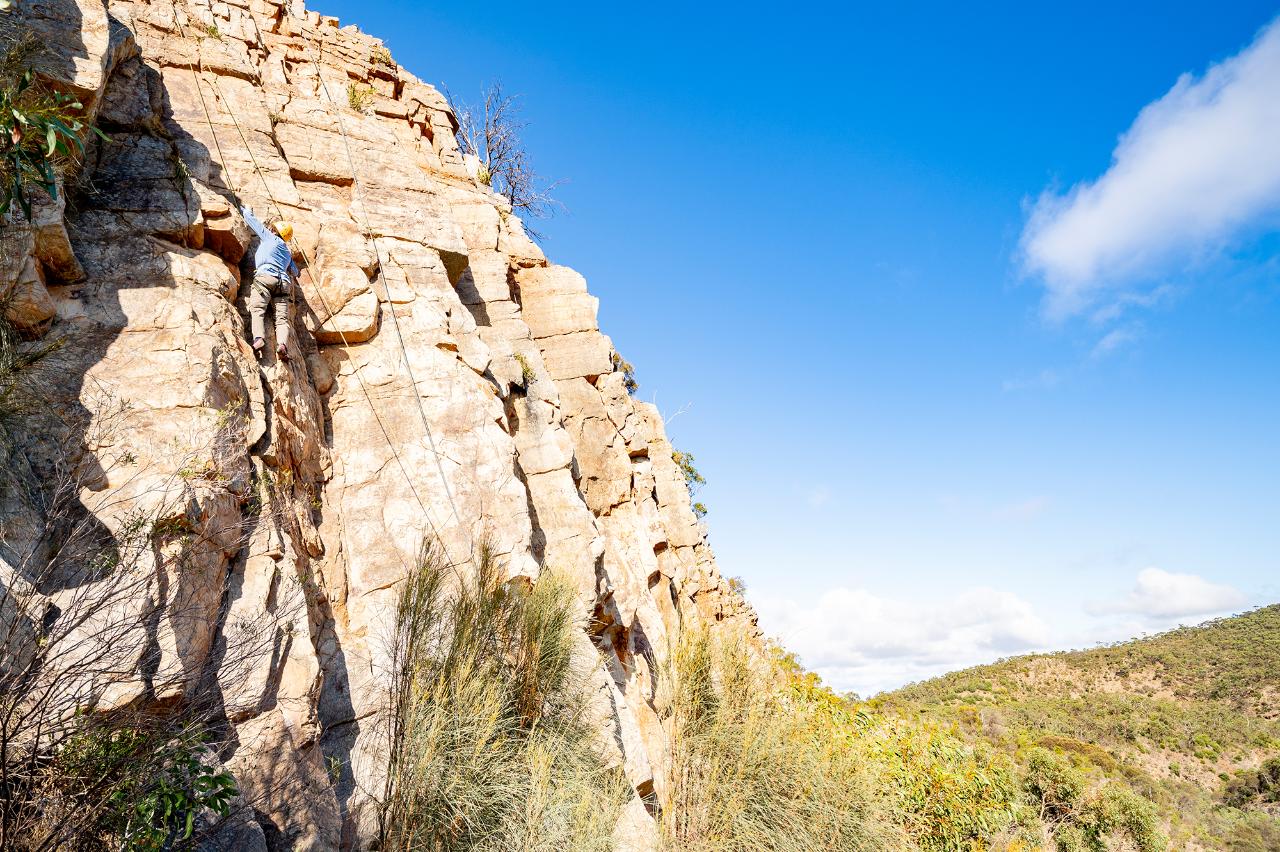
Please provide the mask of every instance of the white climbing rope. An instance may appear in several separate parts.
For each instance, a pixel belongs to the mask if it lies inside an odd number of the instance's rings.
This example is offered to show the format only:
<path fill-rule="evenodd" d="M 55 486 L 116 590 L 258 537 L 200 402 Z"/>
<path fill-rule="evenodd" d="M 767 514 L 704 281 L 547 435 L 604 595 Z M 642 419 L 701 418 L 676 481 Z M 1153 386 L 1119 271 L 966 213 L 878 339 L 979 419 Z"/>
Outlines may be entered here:
<path fill-rule="evenodd" d="M 387 280 L 386 268 L 383 262 L 377 239 L 371 227 L 363 187 L 354 159 L 340 108 L 335 111 L 356 190 L 355 196 L 359 200 L 364 220 L 364 229 L 372 243 L 387 294 L 387 304 L 413 393 L 428 442 L 436 463 L 437 469 L 458 526 L 463 525 L 445 472 L 440 457 L 412 368 Z M 330 103 L 336 105 L 328 89 L 319 62 L 326 46 L 322 32 L 319 39 L 320 47 L 316 58 L 313 62 L 321 88 Z"/>
<path fill-rule="evenodd" d="M 376 236 L 370 223 L 364 187 L 342 116 L 341 105 L 336 102 L 329 90 L 320 64 L 325 48 L 324 28 L 317 28 L 315 32 L 320 48 L 313 62 L 318 81 L 327 101 L 336 108 L 335 113 L 356 192 L 355 197 L 359 200 L 364 219 L 363 226 L 373 245 L 388 296 L 388 305 L 397 339 L 413 389 L 425 433 L 435 456 L 439 475 L 449 497 L 456 521 L 462 526 L 449 486 L 426 414 L 422 404 L 421 394 L 417 393 L 417 382 L 412 370 L 394 303 L 391 299 L 384 266 Z M 502 450 L 495 445 L 491 436 L 482 431 L 487 445 L 497 458 L 502 456 Z M 511 481 L 513 474 L 505 471 L 498 484 L 504 485 Z M 475 540 L 469 536 L 471 551 L 474 558 Z"/>
<path fill-rule="evenodd" d="M 354 365 L 353 373 L 369 406 L 381 433 L 397 464 L 415 500 L 419 505 L 430 528 L 443 549 L 451 568 L 455 568 L 457 564 L 449 554 L 445 540 L 432 518 L 430 510 L 419 493 L 393 441 L 387 428 L 374 403 L 373 398 L 361 374 L 360 365 Z M 271 190 L 270 186 L 227 99 L 223 93 L 214 74 L 211 81 L 217 96 L 226 106 L 227 112 L 249 156 L 252 165 L 263 185 L 265 191 L 278 216 L 284 217 L 284 212 Z M 203 64 L 200 40 L 196 38 L 197 58 L 200 68 L 198 75 L 195 64 L 189 63 L 209 129 L 220 159 L 225 168 L 226 158 L 222 151 L 202 90 Z M 185 41 L 191 42 L 178 10 L 176 0 L 171 0 L 176 24 Z M 317 283 L 316 291 L 325 310 L 331 317 L 335 315 Z M 294 245 L 308 268 L 313 267 L 302 246 L 293 240 Z M 351 345 L 345 332 L 338 328 L 337 332 L 345 348 Z M 261 85 L 260 75 L 249 66 L 246 58 L 246 66 L 254 79 Z M 456 519 L 458 513 L 451 494 L 448 495 Z M 241 194 L 238 188 L 229 186 L 238 198 Z M 434 454 L 434 441 L 431 448 Z"/>

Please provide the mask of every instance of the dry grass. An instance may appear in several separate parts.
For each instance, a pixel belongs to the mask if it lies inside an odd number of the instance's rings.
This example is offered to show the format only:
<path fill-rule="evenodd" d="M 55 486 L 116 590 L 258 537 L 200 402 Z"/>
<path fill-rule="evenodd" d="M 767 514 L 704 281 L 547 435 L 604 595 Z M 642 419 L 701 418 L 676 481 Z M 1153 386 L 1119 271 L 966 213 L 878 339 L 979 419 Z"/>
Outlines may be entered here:
<path fill-rule="evenodd" d="M 751 654 L 743 641 L 716 641 L 703 631 L 684 636 L 669 670 L 669 723 L 673 741 L 672 772 L 662 807 L 662 830 L 665 849 L 710 852 L 841 850 L 888 850 L 913 848 L 901 830 L 893 826 L 876 799 L 872 771 L 849 737 L 856 732 L 852 716 L 838 704 L 794 688 L 780 668 Z"/>
<path fill-rule="evenodd" d="M 390 712 L 390 774 L 381 809 L 381 850 L 578 851 L 610 850 L 613 826 L 631 790 L 619 773 L 601 763 L 591 733 L 577 714 L 585 702 L 573 652 L 578 606 L 571 590 L 552 576 L 544 577 L 530 589 L 503 582 L 500 567 L 486 548 L 473 565 L 451 568 L 438 549 L 428 548 L 402 589 L 397 612 L 394 683 Z"/>

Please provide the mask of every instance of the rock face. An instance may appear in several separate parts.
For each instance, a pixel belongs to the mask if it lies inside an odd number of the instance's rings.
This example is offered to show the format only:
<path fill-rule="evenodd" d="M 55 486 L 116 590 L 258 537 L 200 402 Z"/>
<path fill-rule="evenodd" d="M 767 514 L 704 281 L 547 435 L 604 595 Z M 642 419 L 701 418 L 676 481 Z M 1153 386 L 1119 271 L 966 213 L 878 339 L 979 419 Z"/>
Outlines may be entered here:
<path fill-rule="evenodd" d="M 583 277 L 546 259 L 503 199 L 470 177 L 453 135 L 457 123 L 440 93 L 386 60 L 379 41 L 292 1 L 20 0 L 17 10 L 52 48 L 44 76 L 78 95 L 110 141 L 91 141 L 69 214 L 59 201 L 40 208 L 33 223 L 8 222 L 0 283 L 13 324 L 31 337 L 53 333 L 66 341 L 57 405 L 72 415 L 55 437 L 78 452 L 80 502 L 94 521 L 117 534 L 133 511 L 168 512 L 200 536 L 200 552 L 160 597 L 170 621 L 154 640 L 167 684 L 114 700 L 214 693 L 234 736 L 224 759 L 255 815 L 228 848 L 361 849 L 370 839 L 369 791 L 378 791 L 386 767 L 376 731 L 388 684 L 387 638 L 397 590 L 425 539 L 437 539 L 457 562 L 488 541 L 514 577 L 559 570 L 575 580 L 591 627 L 582 634 L 583 655 L 594 661 L 594 707 L 602 741 L 637 791 L 620 834 L 644 834 L 645 804 L 661 786 L 668 739 L 654 704 L 656 673 L 681 623 L 753 622 L 753 615 L 721 579 L 655 408 L 629 397 Z M 287 361 L 256 361 L 245 339 L 252 242 L 238 203 L 293 221 L 304 269 Z M 40 557 L 14 540 L 0 550 L 1 582 L 17 584 L 20 564 Z M 242 629 L 269 638 L 273 653 L 243 658 L 227 653 Z M 0 502 L 9 531 L 38 508 Z M 366 112 L 349 105 L 350 86 L 373 91 Z"/>

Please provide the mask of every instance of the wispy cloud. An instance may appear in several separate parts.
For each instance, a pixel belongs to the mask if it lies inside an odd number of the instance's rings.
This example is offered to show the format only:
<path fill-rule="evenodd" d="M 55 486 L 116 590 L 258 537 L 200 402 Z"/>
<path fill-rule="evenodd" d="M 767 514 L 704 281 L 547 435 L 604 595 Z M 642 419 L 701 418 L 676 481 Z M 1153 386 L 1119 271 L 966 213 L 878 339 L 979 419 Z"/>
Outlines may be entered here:
<path fill-rule="evenodd" d="M 1154 567 L 1148 567 L 1139 572 L 1133 587 L 1122 600 L 1094 604 L 1088 609 L 1095 614 L 1128 613 L 1163 622 L 1173 619 L 1223 614 L 1243 607 L 1247 602 L 1247 596 L 1232 586 L 1214 583 L 1194 574 L 1168 572 Z"/>
<path fill-rule="evenodd" d="M 1057 319 L 1102 307 L 1139 282 L 1159 275 L 1174 261 L 1205 255 L 1280 209 L 1280 21 L 1268 25 L 1247 48 L 1196 77 L 1185 73 L 1167 94 L 1144 108 L 1116 146 L 1111 167 L 1096 181 L 1079 184 L 1063 195 L 1048 190 L 1034 205 L 1021 241 L 1026 272 L 1042 277 L 1047 290 L 1046 312 Z"/>
<path fill-rule="evenodd" d="M 1038 495 L 996 507 L 992 514 L 995 520 L 1004 521 L 1023 522 L 1036 519 L 1044 515 L 1052 504 L 1051 498 L 1044 495 Z"/>
<path fill-rule="evenodd" d="M 1139 325 L 1131 324 L 1113 329 L 1108 332 L 1093 345 L 1089 356 L 1096 360 L 1107 356 L 1136 342 L 1140 337 Z"/>
<path fill-rule="evenodd" d="M 818 486 L 810 491 L 806 496 L 806 501 L 811 508 L 817 509 L 823 507 L 830 501 L 832 494 L 830 489 L 825 486 Z"/>
<path fill-rule="evenodd" d="M 1062 374 L 1058 371 L 1050 369 L 1043 369 L 1033 374 L 1006 380 L 1002 383 L 1002 389 L 1005 393 L 1033 390 L 1043 390 L 1055 387 L 1062 381 Z"/>
<path fill-rule="evenodd" d="M 1030 521 L 1041 517 L 1049 510 L 1053 503 L 1052 497 L 1040 494 L 1003 500 L 994 500 L 988 497 L 972 493 L 964 494 L 948 493 L 939 495 L 938 502 L 945 512 L 962 517 L 971 522 L 977 523 L 991 521 L 1004 523 Z"/>
<path fill-rule="evenodd" d="M 826 591 L 816 603 L 806 606 L 790 600 L 757 600 L 764 629 L 777 636 L 837 690 L 853 690 L 865 695 L 974 664 L 1043 647 L 1049 636 L 1048 627 L 1028 602 L 1009 592 L 988 588 L 973 588 L 943 603 L 888 599 L 862 589 L 839 588 Z"/>

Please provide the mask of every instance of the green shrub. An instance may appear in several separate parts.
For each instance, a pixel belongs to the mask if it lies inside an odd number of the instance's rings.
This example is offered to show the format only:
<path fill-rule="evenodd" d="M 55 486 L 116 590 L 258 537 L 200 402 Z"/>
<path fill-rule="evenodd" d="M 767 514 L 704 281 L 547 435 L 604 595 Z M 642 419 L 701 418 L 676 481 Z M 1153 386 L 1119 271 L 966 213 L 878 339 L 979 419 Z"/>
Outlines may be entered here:
<path fill-rule="evenodd" d="M 1168 843 L 1158 829 L 1155 805 L 1126 786 L 1119 784 L 1107 784 L 1084 804 L 1076 818 L 1086 844 L 1085 848 L 1093 852 L 1106 852 L 1115 846 L 1112 841 L 1124 838 L 1131 842 L 1138 852 L 1162 852 Z"/>
<path fill-rule="evenodd" d="M 628 394 L 633 396 L 639 389 L 639 384 L 635 377 L 633 365 L 621 356 L 618 352 L 614 351 L 611 355 L 612 364 L 615 372 L 621 372 L 623 375 L 624 386 Z"/>
<path fill-rule="evenodd" d="M 1122 783 L 1108 783 L 1090 793 L 1086 777 L 1064 758 L 1042 747 L 1036 747 L 1028 756 L 1024 787 L 1040 816 L 1052 829 L 1059 852 L 1106 852 L 1122 839 L 1132 843 L 1138 852 L 1162 852 L 1167 840 L 1159 833 L 1155 805 Z"/>
<path fill-rule="evenodd" d="M 1048 735 L 1038 739 L 1038 745 L 1054 750 L 1076 754 L 1103 770 L 1113 772 L 1119 770 L 1119 765 L 1113 756 L 1105 749 L 1095 744 L 1080 741 L 1070 737 Z"/>
<path fill-rule="evenodd" d="M 1259 768 L 1238 771 L 1235 775 L 1228 777 L 1223 796 L 1226 803 L 1235 807 L 1242 808 L 1257 804 L 1273 804 L 1280 803 L 1280 756 L 1267 759 Z"/>
<path fill-rule="evenodd" d="M 892 808 L 920 849 L 930 852 L 964 852 L 985 847 L 986 839 L 1011 827 L 1018 819 L 1021 800 L 1009 760 L 973 747 L 936 727 L 913 720 L 891 719 L 884 722 L 875 739 L 877 757 L 892 797 Z"/>
<path fill-rule="evenodd" d="M 577 714 L 585 704 L 581 673 L 574 668 L 574 639 L 580 630 L 575 592 L 554 576 L 543 576 L 531 589 L 503 582 L 499 566 L 488 548 L 483 548 L 474 564 L 450 566 L 438 548 L 427 548 L 402 588 L 396 614 L 389 742 L 390 766 L 380 816 L 380 848 L 386 852 L 405 850 L 606 850 L 618 815 L 631 790 L 619 772 L 602 765 L 592 734 Z"/>
<path fill-rule="evenodd" d="M 0 133 L 0 216 L 16 201 L 28 220 L 32 215 L 30 192 L 35 187 L 56 199 L 59 176 L 64 168 L 81 156 L 84 150 L 79 134 L 86 128 L 77 116 L 83 107 L 73 96 L 54 90 L 38 79 L 32 68 L 32 63 L 44 47 L 34 35 L 27 34 L 6 40 L 0 39 Z"/>
<path fill-rule="evenodd" d="M 226 816 L 237 790 L 233 777 L 204 759 L 205 747 L 199 726 L 174 724 L 136 714 L 120 716 L 82 715 L 48 756 L 25 764 L 0 797 L 7 825 L 19 827 L 16 839 L 3 847 L 21 851 L 45 848 L 120 849 L 153 852 L 171 849 L 195 836 L 198 820 L 205 809 L 217 817 Z"/>
<path fill-rule="evenodd" d="M 685 852 L 716 852 L 840 850 L 890 850 L 911 848 L 903 832 L 895 827 L 877 798 L 874 774 L 861 748 L 854 715 L 841 700 L 802 678 L 793 680 L 778 662 L 756 659 L 743 642 L 713 639 L 706 631 L 683 635 L 664 676 L 667 719 L 673 745 L 668 783 L 660 805 L 663 848 Z"/>
<path fill-rule="evenodd" d="M 523 384 L 526 389 L 530 387 L 537 378 L 536 373 L 523 354 L 519 353 L 515 353 L 514 357 L 518 364 L 521 370 L 521 375 Z"/>
<path fill-rule="evenodd" d="M 380 65 L 394 68 L 396 64 L 388 48 L 382 45 L 378 45 L 373 48 L 371 55 L 372 62 L 376 65 Z"/>
<path fill-rule="evenodd" d="M 1085 791 L 1086 783 L 1084 776 L 1066 761 L 1046 748 L 1036 747 L 1028 757 L 1024 787 L 1044 819 L 1056 820 L 1067 818 L 1076 810 Z"/>
<path fill-rule="evenodd" d="M 693 454 L 672 449 L 672 457 L 684 480 L 691 497 L 693 497 L 702 486 L 706 484 L 706 480 L 696 467 Z M 704 518 L 708 512 L 706 505 L 699 501 L 691 503 L 691 508 L 698 520 Z"/>
<path fill-rule="evenodd" d="M 351 82 L 347 90 L 349 107 L 354 111 L 361 113 L 367 113 L 373 105 L 375 94 L 374 90 L 369 86 Z"/>
<path fill-rule="evenodd" d="M 694 456 L 690 453 L 686 453 L 678 450 L 673 450 L 672 457 L 691 492 L 705 484 L 706 480 L 696 468 Z"/>

